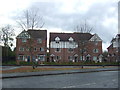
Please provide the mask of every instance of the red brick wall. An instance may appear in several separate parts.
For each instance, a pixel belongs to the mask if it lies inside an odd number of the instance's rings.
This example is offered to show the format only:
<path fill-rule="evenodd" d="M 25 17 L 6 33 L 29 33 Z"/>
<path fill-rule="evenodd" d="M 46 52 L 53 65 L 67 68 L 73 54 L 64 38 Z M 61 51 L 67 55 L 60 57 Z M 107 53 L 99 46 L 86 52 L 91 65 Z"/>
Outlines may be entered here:
<path fill-rule="evenodd" d="M 109 47 L 108 50 L 109 56 L 108 57 L 108 61 L 111 62 L 116 62 L 117 59 L 119 59 L 119 55 L 118 52 L 115 51 L 118 51 L 118 48 Z M 114 54 L 115 54 L 115 55 L 114 56 Z"/>
<path fill-rule="evenodd" d="M 40 43 L 37 43 L 37 39 L 35 39 L 33 40 L 31 46 L 28 40 L 26 40 L 28 41 L 24 43 L 23 41 L 22 43 L 22 39 L 17 38 L 16 45 L 16 60 L 18 60 L 18 55 L 21 54 L 27 55 L 31 56 L 31 55 L 30 51 L 26 51 L 26 47 L 28 47 L 32 46 L 34 50 L 34 47 L 38 48 L 37 49 L 37 51 L 32 50 L 32 55 L 35 56 L 39 54 L 43 54 L 46 55 L 47 49 L 47 41 L 46 40 L 42 40 L 42 43 L 38 44 Z M 19 47 L 24 47 L 25 48 L 24 51 L 19 51 Z M 40 47 L 44 48 L 44 51 L 40 51 Z M 46 61 L 46 56 L 45 59 Z"/>
<path fill-rule="evenodd" d="M 78 54 L 78 61 L 80 58 L 81 55 L 82 57 L 81 53 L 77 53 L 80 51 L 80 47 L 78 50 L 78 48 L 74 49 L 74 52 L 72 53 L 69 52 L 67 48 L 65 48 L 61 49 L 61 52 L 55 52 L 55 49 L 54 48 L 50 48 L 50 55 L 53 54 L 56 56 L 61 56 L 61 62 L 68 62 L 69 60 L 68 61 L 68 56 L 75 56 L 73 55 Z M 88 49 L 87 50 L 87 52 L 83 54 L 86 56 L 88 54 L 92 55 L 91 56 L 91 60 L 93 60 L 93 56 L 94 56 L 98 57 L 101 53 L 102 55 L 102 43 L 100 40 L 100 43 L 99 41 L 97 45 L 94 44 L 94 42 L 88 42 L 85 46 L 84 48 Z M 97 53 L 93 53 L 93 49 L 97 49 L 100 51 Z M 50 58 L 51 60 L 51 57 Z"/>

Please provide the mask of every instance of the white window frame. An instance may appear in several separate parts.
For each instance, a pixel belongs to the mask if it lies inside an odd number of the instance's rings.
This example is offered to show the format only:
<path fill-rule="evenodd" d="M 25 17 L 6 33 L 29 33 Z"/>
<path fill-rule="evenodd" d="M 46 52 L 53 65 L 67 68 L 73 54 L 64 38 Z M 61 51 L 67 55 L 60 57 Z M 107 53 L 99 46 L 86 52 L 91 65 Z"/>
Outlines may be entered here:
<path fill-rule="evenodd" d="M 71 53 L 74 52 L 74 48 L 68 48 L 68 52 L 71 52 Z M 71 50 L 72 50 L 73 51 L 71 51 Z"/>
<path fill-rule="evenodd" d="M 41 46 L 40 51 L 44 51 L 44 48 L 42 47 Z"/>
<path fill-rule="evenodd" d="M 69 61 L 72 61 L 73 60 L 73 56 L 68 56 Z"/>
<path fill-rule="evenodd" d="M 60 60 L 61 58 L 61 56 L 56 56 L 56 60 Z"/>
<path fill-rule="evenodd" d="M 19 51 L 24 51 L 24 48 L 23 47 L 19 47 Z"/>
<path fill-rule="evenodd" d="M 40 43 L 38 44 L 42 43 L 42 39 L 38 38 L 40 39 L 37 39 L 37 43 Z"/>
<path fill-rule="evenodd" d="M 93 49 L 94 54 L 95 53 L 99 53 L 99 49 Z"/>
<path fill-rule="evenodd" d="M 82 57 L 83 57 L 83 62 L 85 60 L 85 56 L 84 56 L 80 56 L 80 60 L 82 61 Z"/>
<path fill-rule="evenodd" d="M 55 52 L 62 52 L 61 51 L 61 49 L 60 48 L 56 48 L 55 47 Z M 60 50 L 58 51 L 57 49 L 58 49 Z"/>
<path fill-rule="evenodd" d="M 24 43 L 28 41 L 27 40 L 26 38 L 22 38 L 22 42 Z"/>
<path fill-rule="evenodd" d="M 40 61 L 45 61 L 45 55 L 37 55 L 37 59 Z"/>
<path fill-rule="evenodd" d="M 97 61 L 97 56 L 93 56 L 93 60 L 96 61 Z"/>
<path fill-rule="evenodd" d="M 18 58 L 18 60 L 20 60 L 24 61 L 25 60 L 25 56 L 23 55 L 19 55 Z M 22 59 L 19 58 L 22 57 Z"/>

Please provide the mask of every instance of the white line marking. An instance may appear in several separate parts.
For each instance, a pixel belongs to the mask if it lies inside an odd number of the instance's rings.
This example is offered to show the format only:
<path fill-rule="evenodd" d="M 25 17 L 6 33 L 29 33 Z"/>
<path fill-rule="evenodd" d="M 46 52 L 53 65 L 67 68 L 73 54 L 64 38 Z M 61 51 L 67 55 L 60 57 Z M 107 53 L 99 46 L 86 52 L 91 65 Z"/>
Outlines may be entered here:
<path fill-rule="evenodd" d="M 76 85 L 71 86 L 73 85 L 70 86 L 64 87 L 62 88 L 74 88 L 80 86 L 91 85 L 97 84 L 95 83 L 86 83 L 88 84 Z"/>

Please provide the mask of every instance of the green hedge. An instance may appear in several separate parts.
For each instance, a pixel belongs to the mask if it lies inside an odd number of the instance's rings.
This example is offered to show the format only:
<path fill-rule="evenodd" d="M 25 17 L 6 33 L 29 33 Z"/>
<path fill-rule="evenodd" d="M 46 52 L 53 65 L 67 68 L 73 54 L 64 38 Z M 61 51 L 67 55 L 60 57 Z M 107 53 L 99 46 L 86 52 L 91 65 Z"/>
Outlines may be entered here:
<path fill-rule="evenodd" d="M 35 63 L 31 62 L 26 62 L 22 61 L 18 64 L 21 65 L 33 65 Z"/>
<path fill-rule="evenodd" d="M 120 63 L 114 62 L 97 62 L 99 63 L 91 62 L 63 62 L 59 63 L 55 62 L 44 62 L 45 65 L 118 65 Z"/>
<path fill-rule="evenodd" d="M 99 63 L 91 62 L 58 62 L 60 63 L 56 62 L 43 62 L 43 64 L 48 65 L 120 65 L 120 63 L 114 62 L 100 62 L 102 63 L 98 62 Z M 1 64 L 3 65 L 17 65 L 17 62 L 15 61 L 8 61 L 10 62 L 5 62 Z M 21 61 L 20 63 L 19 61 L 19 65 L 32 65 L 35 63 L 31 62 L 27 62 Z"/>

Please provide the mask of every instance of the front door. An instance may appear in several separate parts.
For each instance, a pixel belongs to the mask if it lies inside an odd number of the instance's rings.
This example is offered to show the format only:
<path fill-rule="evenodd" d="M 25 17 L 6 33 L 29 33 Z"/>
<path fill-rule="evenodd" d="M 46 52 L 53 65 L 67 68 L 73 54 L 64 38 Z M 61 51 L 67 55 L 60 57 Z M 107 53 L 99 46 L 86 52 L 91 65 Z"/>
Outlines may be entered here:
<path fill-rule="evenodd" d="M 54 60 L 52 56 L 51 58 L 51 62 L 54 62 Z"/>
<path fill-rule="evenodd" d="M 77 62 L 77 57 L 75 57 L 75 62 Z"/>
<path fill-rule="evenodd" d="M 27 56 L 27 62 L 30 62 L 30 56 Z"/>

